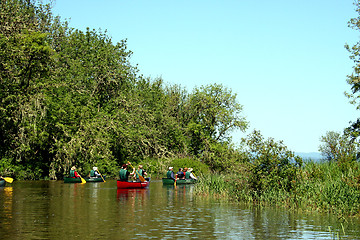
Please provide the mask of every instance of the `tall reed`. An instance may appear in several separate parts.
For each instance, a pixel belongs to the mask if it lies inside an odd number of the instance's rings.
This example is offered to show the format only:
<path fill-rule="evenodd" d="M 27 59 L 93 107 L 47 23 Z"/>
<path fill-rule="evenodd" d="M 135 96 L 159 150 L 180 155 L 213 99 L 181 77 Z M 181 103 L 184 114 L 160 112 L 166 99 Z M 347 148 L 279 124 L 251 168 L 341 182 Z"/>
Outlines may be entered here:
<path fill-rule="evenodd" d="M 198 177 L 201 179 L 196 185 L 195 191 L 202 194 L 203 195 L 211 195 L 217 197 L 229 197 L 229 185 L 227 181 L 224 179 L 228 176 L 225 175 L 213 174 L 205 174 Z"/>
<path fill-rule="evenodd" d="M 339 167 L 338 163 L 326 162 L 306 162 L 298 172 L 296 177 L 292 181 L 292 188 L 285 188 L 286 184 L 281 181 L 288 181 L 287 178 L 276 178 L 277 185 L 272 184 L 265 188 L 260 188 L 261 190 L 253 189 L 249 177 L 243 174 L 210 174 L 201 176 L 201 181 L 197 184 L 195 189 L 198 193 L 244 202 L 256 203 L 262 205 L 269 205 L 282 206 L 295 209 L 312 210 L 334 213 L 340 215 L 360 215 L 360 163 L 353 163 L 346 169 Z M 259 182 L 260 186 L 263 183 Z"/>

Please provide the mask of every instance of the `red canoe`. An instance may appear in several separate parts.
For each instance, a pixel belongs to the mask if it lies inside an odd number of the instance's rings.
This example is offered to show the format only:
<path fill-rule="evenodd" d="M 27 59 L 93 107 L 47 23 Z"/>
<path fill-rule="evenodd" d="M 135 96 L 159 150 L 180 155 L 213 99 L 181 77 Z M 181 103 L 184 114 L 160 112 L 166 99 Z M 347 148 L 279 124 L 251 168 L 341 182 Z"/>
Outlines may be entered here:
<path fill-rule="evenodd" d="M 142 182 L 133 182 L 123 181 L 117 180 L 117 188 L 120 189 L 127 189 L 140 188 L 144 188 L 148 187 L 150 183 L 150 179 L 148 178 L 145 179 L 148 181 Z"/>

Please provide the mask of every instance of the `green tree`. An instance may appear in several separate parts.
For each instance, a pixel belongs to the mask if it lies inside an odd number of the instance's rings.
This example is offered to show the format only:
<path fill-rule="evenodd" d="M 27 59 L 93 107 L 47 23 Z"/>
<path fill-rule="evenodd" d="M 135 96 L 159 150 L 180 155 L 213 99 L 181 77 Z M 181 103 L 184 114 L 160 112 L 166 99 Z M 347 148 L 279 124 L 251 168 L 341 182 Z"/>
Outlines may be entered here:
<path fill-rule="evenodd" d="M 0 156 L 6 164 L 2 165 L 0 172 L 15 173 L 22 178 L 37 178 L 43 176 L 48 176 L 55 179 L 64 174 L 73 165 L 86 168 L 91 164 L 98 164 L 112 168 L 117 161 L 110 149 L 122 144 L 115 140 L 117 129 L 112 116 L 124 97 L 123 93 L 134 85 L 137 69 L 128 62 L 132 52 L 126 49 L 126 40 L 114 45 L 105 33 L 88 30 L 84 32 L 68 28 L 67 23 L 62 23 L 59 17 L 53 17 L 49 5 L 43 5 L 34 1 L 6 0 L 1 2 L 0 20 L 0 88 L 0 124 L 1 132 Z"/>
<path fill-rule="evenodd" d="M 321 137 L 320 140 L 323 143 L 319 146 L 319 150 L 324 157 L 329 161 L 340 162 L 349 162 L 357 160 L 357 154 L 359 151 L 359 143 L 352 140 L 351 136 L 344 134 L 338 132 L 330 131 L 326 133 L 326 135 Z"/>
<path fill-rule="evenodd" d="M 110 150 L 118 148 L 113 145 L 121 145 L 121 142 L 114 140 L 119 135 L 118 126 L 113 119 L 124 118 L 118 109 L 123 107 L 124 93 L 129 90 L 136 77 L 136 69 L 129 64 L 131 53 L 126 47 L 126 40 L 114 45 L 109 37 L 104 33 L 88 29 L 84 32 L 71 29 L 64 33 L 63 41 L 57 40 L 57 61 L 56 72 L 53 76 L 53 82 L 57 83 L 53 87 L 49 96 L 51 106 L 48 112 L 48 119 L 51 124 L 51 132 L 57 143 L 52 146 L 55 156 L 50 169 L 54 173 L 66 174 L 72 165 L 83 166 L 91 164 L 104 165 L 106 170 L 115 167 L 116 158 Z M 102 154 L 92 154 L 96 152 Z"/>
<path fill-rule="evenodd" d="M 349 51 L 350 55 L 350 59 L 354 62 L 353 70 L 352 74 L 347 76 L 347 82 L 351 87 L 351 91 L 344 94 L 350 99 L 352 104 L 357 108 L 355 109 L 360 109 L 360 101 L 359 103 L 360 95 L 360 42 L 358 42 L 351 46 L 349 44 L 345 44 L 345 48 Z M 360 1 L 356 0 L 354 3 L 355 7 L 355 11 L 357 12 L 358 16 L 353 18 L 348 22 L 348 26 L 356 31 L 360 31 Z M 360 117 L 347 128 L 347 132 L 350 133 L 353 138 L 356 138 L 360 136 Z"/>
<path fill-rule="evenodd" d="M 264 138 L 259 131 L 254 130 L 246 139 L 242 139 L 247 149 L 247 157 L 249 160 L 249 183 L 256 197 L 262 194 L 263 191 L 268 191 L 273 189 L 289 191 L 296 186 L 298 178 L 298 173 L 300 170 L 302 163 L 302 159 L 289 150 L 287 148 L 282 141 L 277 142 L 272 138 L 264 139 Z"/>
<path fill-rule="evenodd" d="M 214 85 L 203 86 L 199 88 L 195 88 L 189 96 L 184 120 L 187 125 L 187 134 L 190 140 L 190 144 L 191 150 L 194 155 L 202 154 L 205 149 L 210 149 L 210 145 L 216 142 L 230 143 L 231 137 L 230 133 L 234 130 L 238 130 L 245 131 L 248 126 L 247 122 L 241 114 L 243 109 L 242 105 L 237 102 L 236 97 L 230 90 L 221 85 L 213 84 Z"/>
<path fill-rule="evenodd" d="M 0 2 L 0 54 L 1 58 L 0 65 L 0 132 L 1 143 L 0 151 L 1 157 L 12 164 L 5 166 L 3 171 L 11 173 L 17 171 L 21 176 L 30 175 L 32 178 L 41 176 L 43 170 L 41 166 L 44 159 L 48 157 L 47 146 L 47 134 L 45 128 L 46 102 L 45 98 L 46 90 L 49 86 L 46 80 L 49 76 L 53 62 L 53 52 L 48 41 L 48 36 L 44 29 L 49 24 L 45 19 L 49 15 L 48 8 L 42 5 L 36 6 L 33 1 L 26 1 L 6 0 Z"/>

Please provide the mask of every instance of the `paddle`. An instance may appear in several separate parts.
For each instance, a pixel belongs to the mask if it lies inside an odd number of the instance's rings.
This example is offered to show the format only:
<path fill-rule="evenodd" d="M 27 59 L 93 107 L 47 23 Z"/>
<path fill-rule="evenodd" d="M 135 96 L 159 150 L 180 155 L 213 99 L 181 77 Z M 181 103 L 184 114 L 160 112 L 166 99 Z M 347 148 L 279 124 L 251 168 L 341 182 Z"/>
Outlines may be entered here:
<path fill-rule="evenodd" d="M 11 183 L 13 182 L 13 178 L 7 177 L 3 177 L 3 178 L 6 182 Z"/>
<path fill-rule="evenodd" d="M 146 181 L 144 177 L 140 175 L 138 171 L 136 170 L 137 173 L 141 182 L 145 182 Z"/>
<path fill-rule="evenodd" d="M 99 171 L 100 170 L 97 170 L 99 173 L 104 183 L 105 182 L 106 182 L 102 175 Z"/>
<path fill-rule="evenodd" d="M 81 183 L 84 184 L 86 183 L 85 179 L 84 179 L 79 175 L 81 179 Z"/>
<path fill-rule="evenodd" d="M 138 175 L 141 182 L 145 182 L 146 181 L 144 177 L 140 175 L 138 171 L 136 170 L 137 175 Z M 128 163 L 130 166 L 131 167 L 134 169 L 134 168 L 130 163 L 129 161 Z"/>
<path fill-rule="evenodd" d="M 174 186 L 176 189 L 176 181 L 178 177 L 178 174 L 176 174 L 174 180 Z"/>
<path fill-rule="evenodd" d="M 80 174 L 78 174 L 81 180 L 81 183 L 84 184 L 87 182 L 82 178 Z"/>

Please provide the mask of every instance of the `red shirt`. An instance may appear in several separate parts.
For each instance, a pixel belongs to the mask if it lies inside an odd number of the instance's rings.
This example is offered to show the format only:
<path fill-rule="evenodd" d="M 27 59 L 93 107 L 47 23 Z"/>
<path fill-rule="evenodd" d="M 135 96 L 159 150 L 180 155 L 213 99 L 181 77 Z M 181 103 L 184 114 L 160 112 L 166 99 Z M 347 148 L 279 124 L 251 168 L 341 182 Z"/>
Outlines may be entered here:
<path fill-rule="evenodd" d="M 78 173 L 75 171 L 74 170 L 74 174 L 76 178 L 80 178 L 80 174 L 79 176 Z"/>

